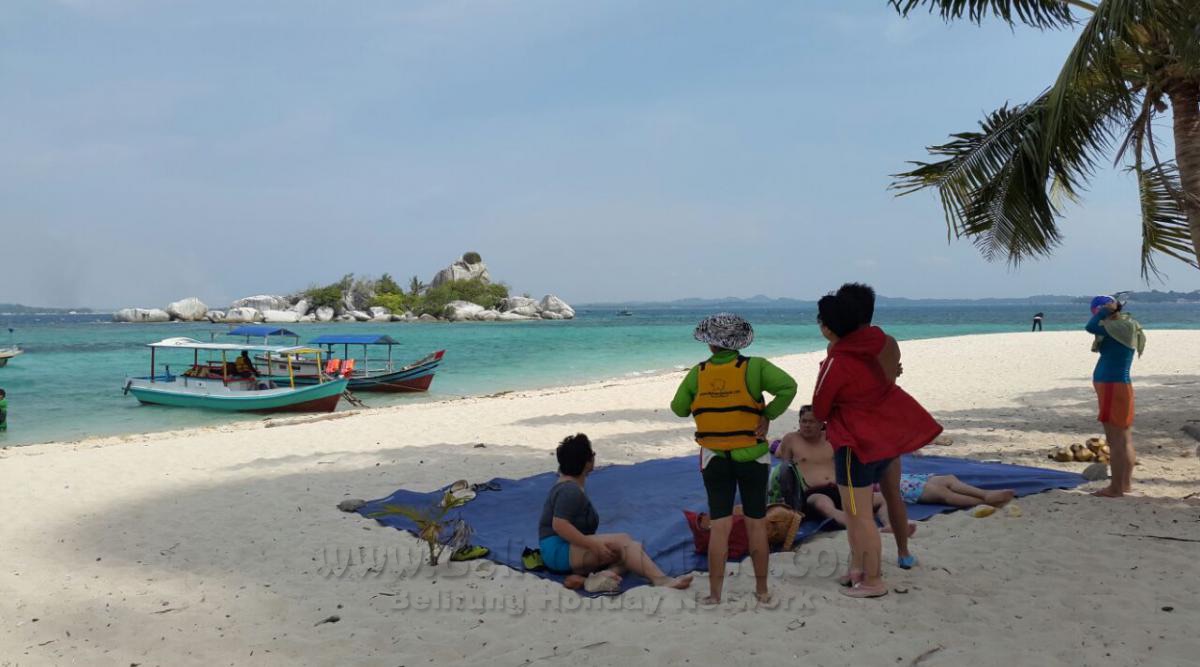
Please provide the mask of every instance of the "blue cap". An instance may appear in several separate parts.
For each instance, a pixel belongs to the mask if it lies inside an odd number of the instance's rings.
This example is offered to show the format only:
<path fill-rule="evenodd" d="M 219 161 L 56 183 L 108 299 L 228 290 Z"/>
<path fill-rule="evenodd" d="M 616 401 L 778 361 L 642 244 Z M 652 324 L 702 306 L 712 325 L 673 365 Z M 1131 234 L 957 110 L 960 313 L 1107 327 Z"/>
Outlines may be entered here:
<path fill-rule="evenodd" d="M 1099 309 L 1107 304 L 1115 302 L 1113 297 L 1106 295 L 1095 296 L 1091 301 L 1090 308 L 1092 314 L 1095 315 L 1099 310 Z"/>

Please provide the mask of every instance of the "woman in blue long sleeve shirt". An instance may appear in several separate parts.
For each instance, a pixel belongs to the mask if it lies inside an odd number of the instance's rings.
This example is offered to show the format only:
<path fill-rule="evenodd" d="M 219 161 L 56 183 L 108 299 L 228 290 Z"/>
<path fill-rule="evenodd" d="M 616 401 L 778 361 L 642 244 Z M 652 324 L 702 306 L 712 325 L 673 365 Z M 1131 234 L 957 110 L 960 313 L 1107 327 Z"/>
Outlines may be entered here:
<path fill-rule="evenodd" d="M 1094 493 L 1102 497 L 1120 497 L 1132 490 L 1132 472 L 1136 458 L 1131 436 L 1134 413 L 1134 393 L 1130 376 L 1130 370 L 1135 352 L 1128 335 L 1114 337 L 1105 324 L 1115 323 L 1122 318 L 1129 320 L 1128 316 L 1121 313 L 1121 306 L 1116 300 L 1110 299 L 1099 304 L 1085 329 L 1097 337 L 1098 346 L 1093 346 L 1100 355 L 1093 372 L 1093 383 L 1098 396 L 1099 412 L 1098 419 L 1103 425 L 1110 452 L 1111 479 L 1109 486 Z M 1140 327 L 1133 321 L 1133 329 L 1140 332 Z M 1128 331 L 1130 325 L 1123 323 Z"/>

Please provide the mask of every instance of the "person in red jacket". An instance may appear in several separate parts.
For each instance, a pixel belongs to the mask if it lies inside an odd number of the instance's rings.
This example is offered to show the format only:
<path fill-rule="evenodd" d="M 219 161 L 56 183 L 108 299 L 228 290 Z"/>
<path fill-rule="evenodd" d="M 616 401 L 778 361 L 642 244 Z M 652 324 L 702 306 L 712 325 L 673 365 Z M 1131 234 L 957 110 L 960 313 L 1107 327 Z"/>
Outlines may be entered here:
<path fill-rule="evenodd" d="M 871 510 L 873 486 L 882 480 L 896 457 L 919 449 L 939 435 L 943 429 L 917 401 L 897 386 L 880 365 L 879 356 L 886 344 L 887 337 L 878 327 L 862 326 L 858 307 L 851 299 L 829 295 L 818 301 L 818 321 L 822 333 L 830 343 L 827 357 L 821 364 L 812 403 L 816 418 L 826 423 L 827 440 L 835 447 L 835 474 L 843 506 L 847 511 L 847 531 L 851 555 L 849 578 L 850 587 L 843 591 L 846 596 L 859 598 L 884 596 L 889 591 L 882 577 L 880 536 Z"/>
<path fill-rule="evenodd" d="M 885 501 L 890 526 L 910 526 L 907 515 L 906 503 L 901 490 L 902 463 L 898 457 L 889 468 L 880 483 L 880 490 Z M 860 283 L 845 283 L 835 293 L 836 297 L 846 299 L 855 305 L 860 328 L 872 326 L 876 294 L 870 286 Z M 887 379 L 894 383 L 903 372 L 899 345 L 893 337 L 885 335 L 884 344 L 877 358 Z M 909 530 L 893 531 L 897 549 L 897 565 L 903 569 L 910 569 L 916 565 L 917 558 L 908 550 Z M 892 532 L 888 527 L 883 532 Z"/>

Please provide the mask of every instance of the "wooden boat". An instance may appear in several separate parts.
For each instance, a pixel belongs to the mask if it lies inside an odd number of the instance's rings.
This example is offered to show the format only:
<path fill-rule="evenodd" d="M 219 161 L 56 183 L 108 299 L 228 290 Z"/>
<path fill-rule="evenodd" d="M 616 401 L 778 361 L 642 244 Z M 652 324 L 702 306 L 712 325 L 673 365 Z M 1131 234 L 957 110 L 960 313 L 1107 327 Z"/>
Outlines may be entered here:
<path fill-rule="evenodd" d="M 349 380 L 349 389 L 353 391 L 396 392 L 423 392 L 428 390 L 445 354 L 445 350 L 438 350 L 416 361 L 400 366 L 393 363 L 392 348 L 399 343 L 387 335 L 368 334 L 364 335 L 323 335 L 309 341 L 307 345 L 324 347 L 329 362 L 322 368 L 319 357 L 303 356 L 292 363 L 296 384 L 314 384 L 324 377 L 343 377 Z M 268 372 L 273 377 L 281 377 L 287 374 L 286 360 L 276 359 L 268 364 Z M 371 360 L 368 349 L 374 346 L 387 346 L 387 357 Z M 355 357 L 350 354 L 351 346 L 362 347 L 362 357 Z M 336 356 L 336 346 L 341 346 L 341 357 Z M 266 361 L 261 355 L 256 360 Z"/>
<path fill-rule="evenodd" d="M 9 347 L 0 347 L 0 367 L 6 366 L 9 360 L 23 353 L 23 350 L 14 345 Z"/>
<path fill-rule="evenodd" d="M 270 364 L 283 358 L 286 366 L 301 355 L 314 355 L 319 358 L 321 350 L 302 346 L 281 346 L 205 343 L 188 338 L 170 338 L 149 345 L 151 352 L 150 376 L 126 378 L 124 393 L 132 393 L 140 403 L 230 411 L 263 412 L 329 412 L 335 409 L 349 382 L 346 378 L 320 379 L 314 383 L 303 385 L 288 377 L 280 379 L 251 374 L 239 375 L 234 372 L 235 364 L 227 362 L 231 355 L 236 358 L 241 352 L 264 354 Z M 169 365 L 164 365 L 164 372 L 158 373 L 156 366 L 156 353 L 163 349 L 192 350 L 193 357 L 185 372 L 177 374 L 172 373 Z M 219 360 L 200 360 L 200 351 L 221 355 Z"/>

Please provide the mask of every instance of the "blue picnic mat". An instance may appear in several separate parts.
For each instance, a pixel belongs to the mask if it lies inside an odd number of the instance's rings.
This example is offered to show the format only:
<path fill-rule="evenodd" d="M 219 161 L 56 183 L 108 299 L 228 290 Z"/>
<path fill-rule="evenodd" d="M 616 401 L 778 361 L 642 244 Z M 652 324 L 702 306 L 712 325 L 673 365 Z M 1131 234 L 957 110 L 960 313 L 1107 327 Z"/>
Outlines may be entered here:
<path fill-rule="evenodd" d="M 706 556 L 695 553 L 692 537 L 681 510 L 706 511 L 706 498 L 699 470 L 698 456 L 690 456 L 603 467 L 590 474 L 586 490 L 601 519 L 599 533 L 627 533 L 642 542 L 647 552 L 665 573 L 672 576 L 708 569 Z M 471 543 L 490 548 L 488 559 L 522 571 L 521 555 L 524 547 L 538 548 L 537 526 L 546 496 L 558 476 L 554 471 L 521 479 L 495 478 L 500 490 L 480 491 L 475 499 L 450 515 L 464 518 L 475 531 Z M 941 456 L 904 456 L 904 473 L 953 474 L 966 483 L 985 489 L 1013 488 L 1018 496 L 1076 487 L 1086 481 L 1077 473 L 998 463 L 987 463 Z M 383 499 L 371 501 L 358 511 L 365 516 L 383 509 L 384 504 L 424 507 L 439 502 L 443 492 L 419 493 L 401 489 Z M 908 505 L 909 518 L 916 521 L 959 509 L 948 505 Z M 839 528 L 828 519 L 805 519 L 798 532 L 796 544 L 822 530 Z M 404 517 L 395 515 L 376 518 L 382 524 L 411 532 L 416 526 Z M 642 582 L 639 577 L 627 576 L 623 588 Z M 537 575 L 560 581 L 563 577 L 543 571 Z"/>

